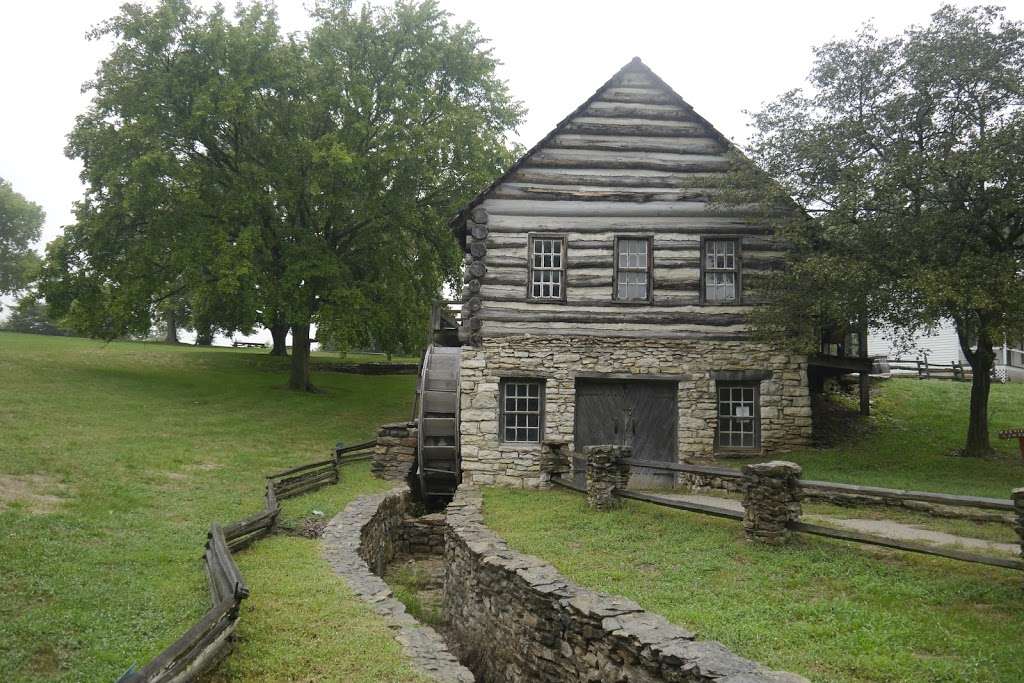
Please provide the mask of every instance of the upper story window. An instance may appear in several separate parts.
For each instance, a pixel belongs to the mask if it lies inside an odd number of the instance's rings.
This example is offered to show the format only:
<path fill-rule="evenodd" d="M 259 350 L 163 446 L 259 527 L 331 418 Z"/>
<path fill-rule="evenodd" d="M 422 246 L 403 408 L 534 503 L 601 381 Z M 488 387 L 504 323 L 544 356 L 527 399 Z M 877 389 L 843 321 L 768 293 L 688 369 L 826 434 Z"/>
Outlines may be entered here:
<path fill-rule="evenodd" d="M 501 416 L 502 440 L 508 442 L 540 443 L 543 429 L 542 427 L 544 382 L 539 380 L 506 379 L 501 382 L 502 406 Z"/>
<path fill-rule="evenodd" d="M 617 237 L 615 241 L 614 299 L 622 301 L 649 301 L 651 292 L 651 238 Z"/>
<path fill-rule="evenodd" d="M 737 239 L 705 239 L 703 243 L 701 266 L 701 274 L 702 300 L 706 303 L 738 303 L 740 299 L 739 243 Z"/>
<path fill-rule="evenodd" d="M 564 237 L 536 236 L 530 239 L 530 266 L 529 293 L 531 298 L 561 300 L 565 298 L 565 241 Z"/>

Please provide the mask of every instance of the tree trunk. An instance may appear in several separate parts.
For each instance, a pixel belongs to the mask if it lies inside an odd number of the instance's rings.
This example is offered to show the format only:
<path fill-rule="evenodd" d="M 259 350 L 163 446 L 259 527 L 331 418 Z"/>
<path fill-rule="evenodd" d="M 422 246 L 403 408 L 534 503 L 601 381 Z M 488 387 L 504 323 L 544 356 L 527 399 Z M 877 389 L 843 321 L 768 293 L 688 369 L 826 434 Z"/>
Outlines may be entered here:
<path fill-rule="evenodd" d="M 270 355 L 275 356 L 287 356 L 287 348 L 286 341 L 289 328 L 288 324 L 272 324 L 269 329 L 272 335 L 273 343 Z"/>
<path fill-rule="evenodd" d="M 205 326 L 197 327 L 196 346 L 205 346 L 207 347 L 212 346 L 214 335 L 214 331 L 212 326 L 209 325 Z"/>
<path fill-rule="evenodd" d="M 979 334 L 976 349 L 971 349 L 969 336 L 958 327 L 957 331 L 962 351 L 972 366 L 972 380 L 968 431 L 963 456 L 980 457 L 994 454 L 990 441 L 988 417 L 988 406 L 991 383 L 991 373 L 994 366 L 995 354 L 991 339 L 985 331 Z"/>
<path fill-rule="evenodd" d="M 968 432 L 963 455 L 977 457 L 991 455 L 993 451 L 990 441 L 988 415 L 988 406 L 991 384 L 991 372 L 993 368 L 995 355 L 990 342 L 984 349 L 979 342 L 979 349 L 975 352 L 972 364 L 973 376 L 971 390 L 970 413 Z"/>
<path fill-rule="evenodd" d="M 179 343 L 177 332 L 177 320 L 174 313 L 168 313 L 166 316 L 166 324 L 165 343 L 170 344 L 175 344 Z"/>
<path fill-rule="evenodd" d="M 293 348 L 291 360 L 289 383 L 289 389 L 303 391 L 313 391 L 314 388 L 310 381 L 310 324 L 308 322 L 292 326 Z"/>

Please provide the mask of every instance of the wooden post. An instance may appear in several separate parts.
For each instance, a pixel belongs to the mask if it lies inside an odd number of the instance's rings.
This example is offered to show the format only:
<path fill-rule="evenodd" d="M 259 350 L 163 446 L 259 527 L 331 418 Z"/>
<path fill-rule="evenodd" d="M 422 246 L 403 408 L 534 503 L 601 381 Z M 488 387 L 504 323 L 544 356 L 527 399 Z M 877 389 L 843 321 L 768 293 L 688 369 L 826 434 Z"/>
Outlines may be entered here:
<path fill-rule="evenodd" d="M 859 375 L 859 411 L 862 416 L 870 416 L 870 374 L 862 371 Z"/>
<path fill-rule="evenodd" d="M 1020 555 L 1024 558 L 1024 488 L 1016 488 L 1011 492 L 1011 496 L 1014 503 L 1016 513 L 1015 528 L 1021 543 Z M 1024 439 L 1021 439 L 1022 449 L 1024 449 Z"/>

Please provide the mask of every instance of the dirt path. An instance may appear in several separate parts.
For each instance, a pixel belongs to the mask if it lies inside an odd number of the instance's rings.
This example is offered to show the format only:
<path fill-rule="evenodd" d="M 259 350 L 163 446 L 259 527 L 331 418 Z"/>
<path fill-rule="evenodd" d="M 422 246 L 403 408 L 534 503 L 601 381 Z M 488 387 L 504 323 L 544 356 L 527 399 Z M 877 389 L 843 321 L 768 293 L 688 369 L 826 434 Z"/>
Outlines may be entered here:
<path fill-rule="evenodd" d="M 972 550 L 991 551 L 1016 555 L 1020 550 L 1019 545 L 956 535 L 928 529 L 915 525 L 886 520 L 843 518 L 827 515 L 807 514 L 802 518 L 809 522 L 821 523 L 841 528 L 873 534 L 895 540 L 916 541 L 937 545 L 949 546 Z M 725 508 L 742 512 L 743 508 L 739 500 L 714 496 L 697 494 L 659 493 L 665 497 L 698 504 Z"/>

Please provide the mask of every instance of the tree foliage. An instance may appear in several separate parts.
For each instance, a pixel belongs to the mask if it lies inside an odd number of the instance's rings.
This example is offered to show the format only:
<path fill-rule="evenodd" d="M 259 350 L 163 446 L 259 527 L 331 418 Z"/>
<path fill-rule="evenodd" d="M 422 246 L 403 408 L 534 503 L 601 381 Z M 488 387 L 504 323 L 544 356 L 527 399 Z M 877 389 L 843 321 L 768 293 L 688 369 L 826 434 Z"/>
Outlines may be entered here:
<path fill-rule="evenodd" d="M 0 177 L 0 295 L 13 293 L 26 288 L 35 277 L 39 262 L 39 258 L 31 246 L 39 239 L 45 216 L 41 207 L 25 198 L 14 190 L 10 183 Z"/>
<path fill-rule="evenodd" d="M 46 303 L 37 296 L 30 293 L 20 297 L 8 316 L 0 325 L 0 329 L 12 332 L 58 336 L 67 336 L 71 333 L 57 321 L 51 317 Z"/>
<path fill-rule="evenodd" d="M 449 215 L 512 159 L 506 136 L 523 114 L 495 72 L 497 63 L 472 24 L 455 25 L 434 2 L 401 2 L 384 9 L 338 0 L 319 2 L 312 11 L 314 25 L 307 34 L 282 36 L 273 7 L 260 1 L 240 5 L 232 20 L 219 7 L 206 13 L 183 0 L 164 0 L 151 10 L 130 4 L 93 34 L 114 39 L 115 47 L 90 85 L 94 100 L 69 137 L 68 154 L 83 160 L 88 193 L 77 209 L 77 224 L 51 249 L 46 287 L 48 300 L 96 333 L 111 334 L 148 326 L 157 303 L 185 292 L 211 323 L 287 323 L 294 335 L 291 387 L 309 389 L 307 336 L 311 322 L 344 338 L 378 335 L 382 320 L 398 326 L 385 334 L 405 338 L 415 322 L 399 311 L 420 311 L 458 271 L 459 253 L 445 226 Z"/>
<path fill-rule="evenodd" d="M 756 319 L 763 334 L 784 334 L 808 349 L 815 344 L 816 327 L 826 321 L 853 321 L 893 327 L 907 335 L 951 318 L 975 373 L 966 453 L 988 453 L 987 400 L 995 345 L 1024 330 L 1024 24 L 1008 20 L 998 7 L 962 9 L 946 6 L 936 12 L 927 26 L 910 28 L 898 37 L 881 37 L 870 24 L 851 40 L 836 40 L 816 49 L 808 89 L 787 92 L 755 114 L 750 156 L 768 177 L 745 172 L 774 207 L 793 198 L 808 212 L 776 211 L 773 219 L 795 250 L 787 270 L 774 275 L 768 284 L 775 303 Z"/>

